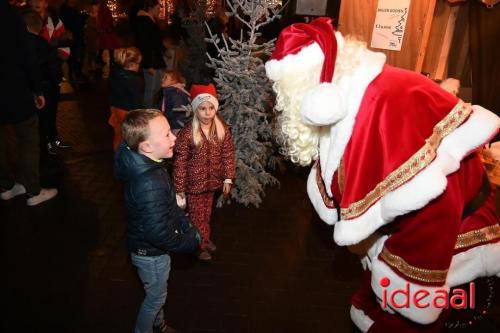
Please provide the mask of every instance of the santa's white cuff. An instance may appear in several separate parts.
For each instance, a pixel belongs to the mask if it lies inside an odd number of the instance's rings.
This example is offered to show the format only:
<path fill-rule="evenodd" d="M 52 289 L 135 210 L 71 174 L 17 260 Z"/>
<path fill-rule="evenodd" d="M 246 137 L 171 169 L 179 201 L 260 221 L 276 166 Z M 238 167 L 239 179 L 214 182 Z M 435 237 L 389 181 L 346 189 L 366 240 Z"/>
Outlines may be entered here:
<path fill-rule="evenodd" d="M 450 287 L 446 284 L 439 287 L 426 286 L 411 282 L 399 276 L 384 262 L 378 259 L 378 256 L 382 250 L 384 244 L 388 237 L 382 237 L 370 248 L 369 253 L 372 264 L 372 271 L 371 286 L 382 308 L 388 312 L 396 312 L 400 314 L 414 322 L 425 325 L 432 323 L 437 320 L 442 311 L 442 307 L 437 307 L 433 305 L 433 298 L 441 293 L 449 295 Z M 415 298 L 418 298 L 418 302 L 414 302 Z M 383 281 L 388 282 L 385 286 Z"/>
<path fill-rule="evenodd" d="M 316 177 L 317 169 L 314 167 L 312 167 L 307 181 L 307 189 L 308 195 L 313 206 L 316 211 L 321 219 L 326 223 L 332 226 L 338 219 L 337 209 L 327 207 L 324 202 L 316 181 Z"/>

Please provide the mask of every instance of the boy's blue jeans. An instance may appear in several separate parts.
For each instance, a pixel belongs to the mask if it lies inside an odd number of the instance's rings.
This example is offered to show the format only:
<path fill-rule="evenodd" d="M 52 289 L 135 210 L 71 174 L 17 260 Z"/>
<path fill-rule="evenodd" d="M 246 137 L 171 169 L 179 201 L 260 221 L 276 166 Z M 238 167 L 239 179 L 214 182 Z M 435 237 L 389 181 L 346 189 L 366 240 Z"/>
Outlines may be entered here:
<path fill-rule="evenodd" d="M 165 303 L 167 295 L 167 281 L 169 276 L 171 261 L 170 256 L 166 254 L 158 256 L 140 256 L 132 253 L 131 258 L 133 265 L 137 267 L 138 274 L 143 284 L 145 292 L 145 298 L 140 308 L 136 322 L 135 333 L 151 333 L 154 326 L 159 326 L 164 317 L 164 312 L 163 307 Z"/>

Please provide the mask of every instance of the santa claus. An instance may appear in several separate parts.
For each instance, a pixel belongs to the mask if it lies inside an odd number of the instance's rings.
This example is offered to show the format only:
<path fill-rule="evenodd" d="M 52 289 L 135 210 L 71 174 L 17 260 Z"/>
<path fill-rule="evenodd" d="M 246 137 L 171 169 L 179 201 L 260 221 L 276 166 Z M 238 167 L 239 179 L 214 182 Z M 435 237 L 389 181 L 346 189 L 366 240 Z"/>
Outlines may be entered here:
<path fill-rule="evenodd" d="M 329 18 L 319 18 L 308 24 L 293 24 L 282 31 L 270 60 L 266 64 L 267 75 L 274 83 L 283 151 L 295 162 L 305 166 L 314 163 L 307 182 L 307 191 L 315 210 L 326 223 L 335 225 L 334 240 L 339 245 L 346 245 L 360 255 L 365 272 L 364 286 L 352 297 L 351 318 L 361 331 L 429 332 L 442 330 L 450 305 L 443 295 L 449 292 L 451 287 L 470 282 L 479 277 L 500 275 L 500 228 L 495 211 L 494 188 L 489 183 L 476 150 L 490 140 L 499 130 L 500 118 L 482 107 L 465 103 L 420 74 L 387 65 L 385 54 L 369 51 L 362 42 L 346 38 L 334 30 Z M 436 295 L 441 295 L 441 301 L 436 301 Z"/>

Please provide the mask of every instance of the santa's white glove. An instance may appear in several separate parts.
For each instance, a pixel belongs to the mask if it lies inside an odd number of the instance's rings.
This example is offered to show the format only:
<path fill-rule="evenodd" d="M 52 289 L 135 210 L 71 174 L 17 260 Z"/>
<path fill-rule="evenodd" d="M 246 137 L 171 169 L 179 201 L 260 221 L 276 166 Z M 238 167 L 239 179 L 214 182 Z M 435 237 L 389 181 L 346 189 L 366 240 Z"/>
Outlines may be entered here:
<path fill-rule="evenodd" d="M 385 241 L 388 237 L 386 236 L 382 236 L 369 248 L 366 255 L 361 259 L 361 263 L 364 270 L 366 271 L 367 269 L 371 271 L 372 269 L 372 259 L 377 256 L 381 252 L 383 245 Z"/>
<path fill-rule="evenodd" d="M 391 308 L 389 304 L 386 305 L 388 306 L 383 306 L 383 304 L 382 299 L 381 299 L 378 297 L 376 297 L 377 301 L 382 309 L 386 312 L 390 313 L 391 314 L 395 314 L 395 311 Z"/>
<path fill-rule="evenodd" d="M 185 209 L 186 207 L 186 198 L 184 193 L 178 193 L 180 194 L 176 194 L 176 198 L 177 204 L 181 209 Z"/>
<path fill-rule="evenodd" d="M 361 264 L 363 268 L 364 271 L 368 271 L 367 270 L 371 271 L 371 260 L 369 256 L 367 255 L 361 259 Z"/>

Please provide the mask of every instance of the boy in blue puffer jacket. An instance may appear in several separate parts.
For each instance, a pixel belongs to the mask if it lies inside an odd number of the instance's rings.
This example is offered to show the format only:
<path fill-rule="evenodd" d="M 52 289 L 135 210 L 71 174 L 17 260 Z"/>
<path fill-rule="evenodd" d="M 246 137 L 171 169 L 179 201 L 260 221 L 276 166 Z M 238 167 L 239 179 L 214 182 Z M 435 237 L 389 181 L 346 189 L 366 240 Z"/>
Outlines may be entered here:
<path fill-rule="evenodd" d="M 197 230 L 189 221 L 184 212 L 177 205 L 171 179 L 162 160 L 172 157 L 176 138 L 170 129 L 168 122 L 158 109 L 138 109 L 128 113 L 122 124 L 123 141 L 115 157 L 115 176 L 125 183 L 125 199 L 127 228 L 126 237 L 133 265 L 137 268 L 139 276 L 144 285 L 146 295 L 137 318 L 135 333 L 150 332 L 152 328 L 163 333 L 169 329 L 164 320 L 163 306 L 167 295 L 167 284 L 170 268 L 170 259 L 169 252 L 184 253 L 194 252 L 199 246 L 200 235 Z"/>

